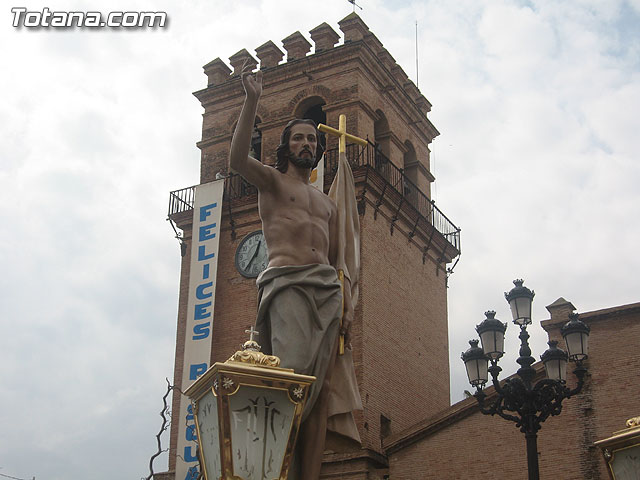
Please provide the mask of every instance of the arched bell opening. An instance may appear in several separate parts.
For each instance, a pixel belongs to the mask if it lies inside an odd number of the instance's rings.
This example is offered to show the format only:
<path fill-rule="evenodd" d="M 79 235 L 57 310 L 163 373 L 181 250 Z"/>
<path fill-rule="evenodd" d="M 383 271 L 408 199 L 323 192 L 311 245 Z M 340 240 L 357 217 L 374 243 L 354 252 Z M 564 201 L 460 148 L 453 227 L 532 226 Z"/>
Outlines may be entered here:
<path fill-rule="evenodd" d="M 321 97 L 317 96 L 309 97 L 301 101 L 298 105 L 294 114 L 295 118 L 309 119 L 313 120 L 317 125 L 321 123 L 326 125 L 326 114 L 323 109 L 323 108 L 326 103 Z M 324 133 L 320 133 L 318 140 L 323 149 L 326 149 L 326 137 Z"/>

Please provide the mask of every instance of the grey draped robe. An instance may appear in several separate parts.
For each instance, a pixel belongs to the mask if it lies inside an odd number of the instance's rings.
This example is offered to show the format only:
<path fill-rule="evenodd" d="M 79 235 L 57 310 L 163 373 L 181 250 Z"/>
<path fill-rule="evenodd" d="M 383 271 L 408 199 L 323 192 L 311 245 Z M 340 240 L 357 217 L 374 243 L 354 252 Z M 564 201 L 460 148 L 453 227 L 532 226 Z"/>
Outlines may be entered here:
<path fill-rule="evenodd" d="M 313 385 L 303 415 L 303 422 L 313 407 L 323 384 L 332 351 L 338 336 L 342 311 L 342 301 L 341 286 L 334 268 L 329 265 L 303 265 L 301 266 L 271 267 L 264 271 L 257 279 L 259 305 L 256 326 L 263 352 L 279 356 L 282 367 L 291 368 L 297 373 L 316 376 L 316 380 Z M 331 394 L 329 398 L 329 428 L 344 436 L 360 441 L 351 410 L 362 408 L 352 365 L 350 371 L 342 367 L 337 361 L 331 384 Z M 347 374 L 348 378 L 337 378 Z"/>

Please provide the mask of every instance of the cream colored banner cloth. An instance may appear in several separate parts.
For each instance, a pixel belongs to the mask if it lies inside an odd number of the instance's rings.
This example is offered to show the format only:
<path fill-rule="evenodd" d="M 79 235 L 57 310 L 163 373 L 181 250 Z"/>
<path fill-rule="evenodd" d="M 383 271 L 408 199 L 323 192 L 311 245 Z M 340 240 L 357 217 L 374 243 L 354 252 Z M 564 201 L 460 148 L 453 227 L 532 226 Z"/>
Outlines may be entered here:
<path fill-rule="evenodd" d="M 338 247 L 336 269 L 342 269 L 346 277 L 350 279 L 353 308 L 357 305 L 359 293 L 360 251 L 360 231 L 354 180 L 352 171 L 347 161 L 345 153 L 341 152 L 339 156 L 338 168 L 333 182 L 327 195 L 337 204 L 338 220 L 337 224 L 338 234 Z"/>
<path fill-rule="evenodd" d="M 343 270 L 345 277 L 350 279 L 352 303 L 355 310 L 359 295 L 360 249 L 360 232 L 353 174 L 343 151 L 339 155 L 338 170 L 329 191 L 329 197 L 333 199 L 337 205 L 338 218 L 337 224 L 338 244 L 337 261 L 335 267 Z M 344 354 L 337 357 L 331 385 L 332 393 L 329 400 L 329 412 L 328 429 L 360 443 L 360 437 L 356 427 L 352 412 L 363 408 L 357 384 L 351 350 L 351 346 L 347 344 Z M 337 439 L 328 437 L 328 447 L 332 447 L 332 442 Z M 335 446 L 335 450 L 342 450 L 340 446 Z"/>

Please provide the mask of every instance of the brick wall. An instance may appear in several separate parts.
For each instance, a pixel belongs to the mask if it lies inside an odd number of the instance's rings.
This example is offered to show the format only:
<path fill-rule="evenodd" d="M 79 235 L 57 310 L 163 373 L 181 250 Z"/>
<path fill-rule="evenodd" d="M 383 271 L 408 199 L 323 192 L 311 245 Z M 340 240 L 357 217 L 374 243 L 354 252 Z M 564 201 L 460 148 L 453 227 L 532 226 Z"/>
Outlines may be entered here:
<path fill-rule="evenodd" d="M 391 420 L 391 432 L 397 432 L 449 405 L 449 382 L 447 316 L 445 274 L 430 261 L 422 263 L 422 253 L 397 230 L 391 235 L 389 221 L 380 215 L 374 221 L 374 208 L 368 208 L 361 219 L 362 237 L 362 293 L 361 298 L 363 347 L 361 360 L 363 367 L 362 385 L 365 422 L 363 436 L 368 447 L 380 451 L 381 441 L 380 414 Z"/>
<path fill-rule="evenodd" d="M 637 373 L 640 369 L 640 356 L 637 351 L 640 332 L 640 303 L 582 314 L 580 318 L 591 327 L 590 344 L 590 356 L 587 362 L 589 373 L 585 387 L 579 395 L 564 401 L 562 414 L 547 419 L 538 434 L 540 479 L 585 480 L 604 480 L 609 479 L 601 452 L 592 442 L 609 437 L 612 432 L 623 429 L 627 419 L 637 415 L 640 407 L 640 386 L 637 381 Z M 482 415 L 475 406 L 475 399 L 468 399 L 451 407 L 423 424 L 396 435 L 384 444 L 389 453 L 390 478 L 394 480 L 427 479 L 466 479 L 470 473 L 489 478 L 527 479 L 527 470 L 525 437 L 512 423 L 500 418 Z M 552 318 L 542 323 L 552 339 L 559 340 L 562 348 L 560 328 L 568 319 L 567 312 L 554 312 L 551 308 Z M 569 387 L 575 387 L 575 377 L 569 372 Z"/>
<path fill-rule="evenodd" d="M 600 449 L 593 446 L 593 442 L 609 437 L 614 431 L 622 430 L 627 419 L 637 415 L 640 410 L 640 386 L 638 382 L 638 372 L 640 372 L 640 354 L 638 350 L 640 343 L 640 303 L 621 307 L 616 307 L 580 315 L 581 319 L 590 326 L 590 350 L 587 365 L 589 369 L 588 383 L 584 392 L 578 396 L 576 402 L 568 406 L 566 423 L 570 421 L 571 415 L 581 425 L 580 454 L 571 459 L 575 471 L 580 471 L 583 479 L 604 480 L 608 478 Z M 566 349 L 559 330 L 566 321 L 566 317 L 555 318 L 552 311 L 552 318 L 543 324 L 551 339 L 557 339 L 561 347 Z"/>
<path fill-rule="evenodd" d="M 186 250 L 181 262 L 180 281 L 180 287 L 178 301 L 178 317 L 176 335 L 176 343 L 173 385 L 181 390 L 182 388 L 182 374 L 184 363 L 184 355 L 186 328 L 189 276 L 189 272 L 191 256 L 191 235 L 192 231 L 190 227 L 183 226 L 183 240 L 187 246 Z M 178 435 L 179 411 L 181 398 L 175 389 L 172 397 L 171 414 L 171 422 L 169 460 L 169 471 L 175 471 L 176 458 Z"/>
<path fill-rule="evenodd" d="M 257 294 L 255 279 L 245 278 L 238 273 L 235 266 L 235 251 L 243 237 L 256 230 L 261 230 L 261 225 L 256 208 L 242 212 L 234 213 L 236 237 L 234 241 L 231 237 L 232 232 L 228 222 L 228 215 L 223 216 L 218 269 L 218 276 L 211 362 L 226 361 L 249 337 L 244 331 L 255 323 L 255 319 L 257 307 Z"/>

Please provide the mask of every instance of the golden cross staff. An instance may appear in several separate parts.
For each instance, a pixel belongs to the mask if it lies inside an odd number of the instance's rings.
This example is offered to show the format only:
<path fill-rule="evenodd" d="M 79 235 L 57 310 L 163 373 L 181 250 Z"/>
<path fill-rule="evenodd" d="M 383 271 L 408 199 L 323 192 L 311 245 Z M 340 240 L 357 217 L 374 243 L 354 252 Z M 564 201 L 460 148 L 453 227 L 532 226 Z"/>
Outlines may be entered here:
<path fill-rule="evenodd" d="M 318 129 L 319 131 L 339 137 L 339 153 L 346 153 L 346 141 L 347 139 L 362 146 L 367 146 L 367 140 L 358 137 L 347 133 L 346 130 L 346 116 L 342 113 L 339 117 L 339 127 L 337 130 L 324 124 L 319 124 Z M 342 295 L 342 307 L 344 311 L 344 272 L 341 268 L 338 272 L 338 276 L 341 283 Z M 344 355 L 345 343 L 344 335 L 340 334 L 338 351 L 340 355 Z M 341 317 L 340 324 L 342 328 L 342 319 Z"/>
<path fill-rule="evenodd" d="M 333 128 L 323 124 L 318 124 L 318 130 L 322 132 L 330 134 L 339 137 L 339 153 L 346 153 L 346 141 L 347 139 L 362 146 L 367 146 L 367 140 L 361 138 L 347 133 L 346 130 L 346 115 L 342 114 L 339 117 L 339 127 L 337 130 Z"/>

